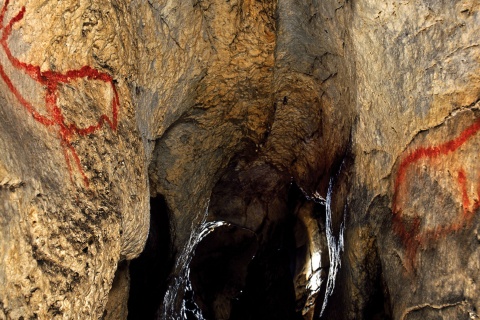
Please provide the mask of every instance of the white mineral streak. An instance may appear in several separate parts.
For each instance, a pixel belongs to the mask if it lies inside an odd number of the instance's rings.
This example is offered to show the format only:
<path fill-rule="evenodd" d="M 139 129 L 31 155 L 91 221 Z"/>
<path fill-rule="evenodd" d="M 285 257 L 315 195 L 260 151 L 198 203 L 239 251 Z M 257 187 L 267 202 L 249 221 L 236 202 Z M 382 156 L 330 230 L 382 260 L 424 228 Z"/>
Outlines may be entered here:
<path fill-rule="evenodd" d="M 171 319 L 176 317 L 182 319 L 188 319 L 188 312 L 191 312 L 199 320 L 204 320 L 203 316 L 200 309 L 192 299 L 193 308 L 186 305 L 187 301 L 183 299 L 180 312 L 175 309 L 177 297 L 179 293 L 183 294 L 186 292 L 194 292 L 190 280 L 190 263 L 192 259 L 198 243 L 217 228 L 221 226 L 230 225 L 228 222 L 222 221 L 205 222 L 208 214 L 208 204 L 201 222 L 199 226 L 192 232 L 187 244 L 179 256 L 174 270 L 180 270 L 172 285 L 168 289 L 163 302 L 163 319 Z M 183 289 L 183 293 L 179 291 Z"/>
<path fill-rule="evenodd" d="M 338 238 L 333 235 L 331 204 L 333 189 L 333 182 L 339 175 L 344 165 L 342 161 L 338 173 L 330 179 L 326 198 L 322 197 L 317 191 L 310 197 L 301 187 L 300 189 L 307 199 L 325 206 L 326 216 L 326 237 L 329 254 L 329 260 L 330 264 L 327 281 L 325 294 L 320 315 L 321 318 L 328 302 L 328 299 L 332 294 L 335 287 L 335 280 L 339 269 L 341 265 L 341 253 L 344 248 L 344 233 L 346 212 L 344 212 L 343 221 L 340 227 Z M 318 226 L 313 230 L 309 230 L 310 240 L 310 257 L 309 270 L 307 270 L 307 289 L 309 292 L 302 314 L 306 314 L 314 304 L 323 282 L 321 275 L 322 268 L 321 253 L 321 234 Z M 313 224 L 305 224 L 311 227 Z"/>
<path fill-rule="evenodd" d="M 344 240 L 345 218 L 346 214 L 344 212 L 344 219 L 341 225 L 339 235 L 337 240 L 333 234 L 331 205 L 333 185 L 333 178 L 331 178 L 329 184 L 326 200 L 326 235 L 329 254 L 330 265 L 328 275 L 325 295 L 321 311 L 319 316 L 321 317 L 327 305 L 329 296 L 331 296 L 335 287 L 335 280 L 339 269 L 341 265 L 341 259 L 340 255 L 344 248 Z"/>

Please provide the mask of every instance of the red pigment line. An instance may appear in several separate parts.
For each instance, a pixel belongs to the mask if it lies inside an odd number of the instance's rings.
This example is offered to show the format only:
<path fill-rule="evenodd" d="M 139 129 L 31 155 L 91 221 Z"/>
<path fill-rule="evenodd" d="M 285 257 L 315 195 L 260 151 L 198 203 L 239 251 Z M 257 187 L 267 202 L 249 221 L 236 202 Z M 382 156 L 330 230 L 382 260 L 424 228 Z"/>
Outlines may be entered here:
<path fill-rule="evenodd" d="M 59 127 L 58 135 L 61 141 L 61 144 L 64 150 L 64 155 L 68 166 L 70 177 L 71 182 L 73 183 L 73 175 L 69 157 L 68 156 L 68 152 L 69 150 L 77 166 L 78 170 L 82 176 L 84 181 L 84 185 L 87 187 L 89 186 L 89 182 L 83 169 L 78 155 L 76 151 L 69 141 L 72 135 L 71 131 L 65 124 L 64 117 L 60 109 L 56 103 L 57 99 L 56 92 L 56 87 L 47 89 L 46 98 L 46 103 L 50 111 Z"/>
<path fill-rule="evenodd" d="M 64 117 L 61 110 L 57 105 L 57 93 L 56 88 L 47 88 L 45 95 L 45 102 L 47 110 L 54 120 L 54 123 L 59 126 L 60 133 L 62 133 L 62 136 L 66 138 L 70 138 L 71 134 L 67 127 L 65 125 L 64 121 Z"/>
<path fill-rule="evenodd" d="M 45 103 L 47 111 L 52 119 L 42 115 L 22 96 L 6 73 L 2 65 L 0 63 L 0 75 L 19 102 L 33 117 L 37 121 L 46 126 L 58 125 L 58 133 L 69 173 L 71 182 L 73 183 L 73 170 L 68 152 L 70 152 L 80 174 L 82 175 L 85 186 L 89 187 L 89 181 L 81 165 L 80 159 L 75 149 L 71 144 L 71 139 L 74 134 L 84 136 L 93 133 L 103 127 L 104 124 L 108 124 L 113 131 L 116 131 L 118 124 L 118 119 L 119 97 L 113 78 L 109 75 L 89 66 L 84 66 L 77 70 L 71 70 L 61 73 L 49 70 L 42 72 L 39 66 L 35 66 L 21 61 L 13 55 L 8 45 L 8 39 L 11 34 L 12 30 L 14 24 L 23 19 L 25 12 L 25 7 L 22 7 L 19 13 L 14 16 L 5 27 L 3 27 L 3 20 L 6 13 L 9 0 L 5 0 L 4 4 L 0 13 L 0 28 L 3 28 L 2 36 L 0 39 L 0 44 L 3 48 L 6 55 L 13 67 L 24 72 L 28 75 L 35 81 L 42 85 L 46 86 L 45 99 Z M 74 123 L 67 125 L 62 111 L 57 104 L 58 96 L 58 85 L 61 83 L 71 83 L 74 79 L 85 78 L 88 80 L 98 80 L 103 82 L 109 84 L 113 92 L 112 105 L 112 118 L 102 113 L 96 124 L 84 128 L 80 128 Z"/>
<path fill-rule="evenodd" d="M 113 91 L 114 96 L 112 100 L 112 120 L 105 114 L 101 115 L 96 125 L 93 125 L 86 128 L 80 128 L 74 124 L 69 124 L 69 130 L 83 136 L 90 134 L 94 132 L 102 127 L 104 123 L 107 123 L 112 130 L 116 131 L 118 124 L 118 112 L 119 100 L 118 93 L 112 81 L 110 84 Z"/>
<path fill-rule="evenodd" d="M 3 30 L 2 39 L 1 37 L 0 42 L 8 58 L 13 65 L 18 69 L 22 69 L 35 80 L 39 82 L 43 83 L 41 75 L 40 67 L 29 64 L 22 62 L 13 55 L 9 47 L 7 42 L 8 38 L 11 34 L 13 24 L 23 19 L 25 11 L 25 7 L 22 7 L 21 11 L 11 20 Z"/>
<path fill-rule="evenodd" d="M 65 143 L 62 139 L 61 141 L 62 149 L 67 166 L 67 167 L 69 174 L 70 181 L 73 186 L 74 183 L 72 175 L 72 172 L 73 170 L 71 166 L 70 160 L 68 154 L 68 149 L 64 146 Z"/>
<path fill-rule="evenodd" d="M 25 11 L 25 7 L 22 7 L 20 12 L 11 20 L 4 29 L 2 37 L 0 41 L 9 59 L 16 68 L 25 70 L 33 79 L 43 84 L 56 83 L 70 83 L 72 79 L 85 78 L 83 77 L 93 80 L 99 80 L 108 83 L 113 83 L 113 78 L 107 74 L 99 71 L 89 66 L 85 66 L 78 70 L 70 70 L 63 74 L 49 70 L 42 72 L 39 66 L 36 66 L 22 62 L 12 54 L 7 42 L 12 30 L 13 25 L 23 19 Z"/>
<path fill-rule="evenodd" d="M 112 90 L 113 88 L 114 97 L 112 100 L 112 115 L 113 119 L 112 126 L 111 124 L 113 130 L 116 131 L 118 127 L 118 115 L 120 102 L 118 93 L 117 89 L 115 85 L 112 80 L 111 84 Z"/>
<path fill-rule="evenodd" d="M 99 80 L 106 83 L 113 83 L 113 78 L 109 75 L 105 73 L 99 71 L 88 66 L 84 66 L 80 69 L 76 70 L 71 70 L 67 71 L 63 74 L 61 73 L 49 70 L 40 73 L 40 77 L 49 81 L 57 83 L 70 83 L 72 80 L 80 78 L 86 78 L 89 80 Z"/>
<path fill-rule="evenodd" d="M 89 185 L 89 181 L 86 175 L 83 170 L 80 159 L 76 151 L 72 145 L 68 142 L 66 142 L 67 144 L 67 146 L 72 154 L 72 156 L 74 159 L 78 169 L 83 178 L 84 182 L 84 184 L 88 189 Z"/>
<path fill-rule="evenodd" d="M 74 184 L 73 177 L 73 170 L 71 166 L 70 159 L 68 153 L 68 151 L 70 151 L 79 171 L 82 176 L 84 184 L 88 189 L 89 185 L 89 181 L 81 167 L 81 163 L 77 153 L 73 146 L 67 141 L 61 139 L 61 143 L 64 155 L 69 173 L 71 183 Z"/>
<path fill-rule="evenodd" d="M 14 86 L 10 78 L 6 74 L 4 70 L 2 65 L 0 63 L 0 75 L 6 84 L 9 89 L 14 95 L 16 98 L 25 108 L 33 117 L 38 122 L 46 126 L 51 126 L 56 124 L 55 122 L 37 112 L 34 108 L 19 92 Z"/>
<path fill-rule="evenodd" d="M 9 3 L 9 0 L 5 0 L 5 1 L 0 14 L 0 27 L 4 28 L 3 27 L 3 21 L 5 14 L 7 10 L 7 7 Z"/>
<path fill-rule="evenodd" d="M 471 220 L 476 209 L 478 209 L 478 203 L 470 210 L 470 199 L 468 195 L 467 180 L 466 174 L 464 169 L 460 169 L 458 173 L 458 180 L 459 188 L 462 194 L 462 200 L 463 210 L 462 215 L 463 219 L 460 219 L 458 215 L 451 225 L 443 226 L 437 226 L 432 230 L 428 230 L 423 233 L 423 235 L 416 235 L 420 243 L 422 243 L 429 239 L 437 239 L 445 236 L 449 233 L 460 230 L 464 226 Z"/>
<path fill-rule="evenodd" d="M 467 212 L 470 206 L 470 200 L 468 195 L 467 186 L 467 182 L 466 175 L 464 169 L 460 169 L 458 173 L 458 184 L 459 184 L 462 195 L 462 201 L 464 212 Z"/>
<path fill-rule="evenodd" d="M 443 155 L 456 150 L 480 130 L 480 119 L 473 124 L 462 132 L 458 137 L 439 146 L 431 147 L 423 147 L 415 150 L 406 157 L 404 159 L 400 164 L 397 176 L 395 183 L 394 202 L 394 213 L 398 213 L 397 202 L 398 190 L 401 183 L 403 183 L 406 174 L 406 170 L 409 165 L 423 158 L 434 158 L 440 155 Z"/>
<path fill-rule="evenodd" d="M 458 178 L 459 188 L 462 193 L 462 202 L 463 208 L 462 215 L 463 219 L 460 219 L 458 215 L 455 220 L 450 225 L 444 226 L 438 226 L 430 230 L 427 230 L 420 234 L 416 225 L 411 230 L 407 230 L 404 220 L 401 219 L 401 214 L 394 216 L 393 222 L 394 224 L 394 230 L 402 239 L 407 247 L 409 247 L 409 251 L 416 253 L 416 250 L 420 244 L 430 239 L 438 239 L 447 235 L 452 232 L 458 231 L 470 221 L 473 217 L 476 209 L 478 209 L 478 202 L 471 210 L 469 209 L 470 203 L 467 187 L 467 181 L 465 173 L 463 169 L 461 169 L 458 174 Z M 417 216 L 414 219 L 420 220 Z M 411 242 L 415 239 L 415 243 Z"/>
<path fill-rule="evenodd" d="M 480 179 L 477 180 L 477 199 L 474 199 L 472 208 L 470 208 L 471 202 L 467 191 L 466 180 L 463 182 L 460 182 L 460 176 L 459 178 L 459 183 L 463 188 L 462 189 L 462 193 L 464 205 L 463 217 L 465 221 L 469 222 L 473 217 L 475 212 L 480 206 L 479 200 L 480 194 Z M 467 201 L 464 200 L 466 199 Z M 467 204 L 468 206 L 465 205 Z"/>
<path fill-rule="evenodd" d="M 9 22 L 5 27 L 3 32 L 3 36 L 2 39 L 5 38 L 6 38 L 10 35 L 12 28 L 13 24 L 14 24 L 23 19 L 25 11 L 26 11 L 25 7 L 23 6 L 20 10 Z M 3 9 L 2 12 L 3 14 Z"/>
<path fill-rule="evenodd" d="M 477 180 L 477 200 L 475 202 L 474 208 L 471 210 L 474 211 L 480 207 L 480 173 L 479 176 Z"/>
<path fill-rule="evenodd" d="M 423 158 L 433 158 L 450 153 L 455 151 L 476 134 L 480 129 L 480 119 L 468 127 L 456 138 L 437 146 L 420 148 L 412 152 L 404 158 L 400 165 L 394 185 L 393 208 L 393 224 L 394 232 L 400 236 L 406 248 L 409 261 L 413 264 L 419 246 L 427 240 L 446 236 L 448 233 L 460 230 L 466 223 L 472 219 L 476 209 L 480 207 L 479 201 L 475 201 L 475 205 L 470 209 L 471 202 L 468 195 L 466 172 L 463 168 L 458 171 L 458 182 L 462 195 L 462 200 L 463 210 L 462 215 L 464 219 L 457 218 L 450 226 L 438 226 L 430 230 L 420 233 L 420 218 L 417 216 L 413 218 L 413 222 L 407 227 L 406 221 L 402 217 L 402 212 L 399 206 L 398 199 L 400 191 L 400 187 L 405 183 L 406 172 L 409 166 L 415 162 Z M 479 178 L 477 189 L 477 196 L 480 197 L 480 180 Z"/>

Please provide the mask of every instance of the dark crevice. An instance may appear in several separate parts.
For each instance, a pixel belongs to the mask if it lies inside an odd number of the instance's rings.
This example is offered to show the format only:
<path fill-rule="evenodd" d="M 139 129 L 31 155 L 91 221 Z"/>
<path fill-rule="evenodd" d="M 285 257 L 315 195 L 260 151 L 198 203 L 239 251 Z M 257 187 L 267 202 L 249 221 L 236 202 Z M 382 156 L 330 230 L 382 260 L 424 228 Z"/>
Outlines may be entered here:
<path fill-rule="evenodd" d="M 226 221 L 231 225 L 218 228 L 199 242 L 190 266 L 190 276 L 193 299 L 201 310 L 205 319 L 230 319 L 234 320 L 263 319 L 299 319 L 296 314 L 295 295 L 293 278 L 296 258 L 294 228 L 296 219 L 288 205 L 288 192 L 290 179 L 267 164 L 259 163 L 253 165 L 256 154 L 253 149 L 247 149 L 246 154 L 233 160 L 213 190 L 210 202 L 208 221 Z"/>
<path fill-rule="evenodd" d="M 299 190 L 294 189 L 293 193 L 284 194 L 284 198 L 278 193 L 279 199 L 285 203 L 284 210 L 278 210 L 279 206 L 274 208 L 275 212 L 270 212 L 272 208 L 268 209 L 267 218 L 271 216 L 272 220 L 266 219 L 257 234 L 264 234 L 261 238 L 265 239 L 248 268 L 245 287 L 239 297 L 232 302 L 232 310 L 230 319 L 234 320 L 263 319 L 302 319 L 300 314 L 296 312 L 296 307 L 294 283 L 294 278 L 297 256 L 294 231 L 296 217 L 292 214 L 299 198 L 303 198 Z"/>
<path fill-rule="evenodd" d="M 264 163 L 254 163 L 251 158 L 244 156 L 231 162 L 224 174 L 213 189 L 207 221 L 226 221 L 214 228 L 200 241 L 194 250 L 192 259 L 187 267 L 189 284 L 184 293 L 179 295 L 179 305 L 187 319 L 197 319 L 200 311 L 204 319 L 230 319 L 234 320 L 273 319 L 305 319 L 309 317 L 319 318 L 324 297 L 329 268 L 326 236 L 325 201 L 310 198 L 290 179 L 283 173 Z M 130 263 L 131 284 L 128 319 L 155 319 L 156 311 L 160 310 L 166 290 L 167 279 L 172 270 L 173 262 L 168 208 L 163 197 L 152 198 L 151 206 L 152 212 L 151 227 L 145 250 L 140 257 Z M 365 299 L 366 305 L 362 310 L 364 319 L 390 318 L 389 298 L 382 279 L 382 269 L 377 256 L 372 254 L 374 265 L 369 267 L 370 281 L 369 297 Z M 308 272 L 303 269 L 310 260 L 311 232 L 320 233 L 320 242 L 316 240 L 322 263 L 316 270 L 321 273 L 322 283 L 315 293 L 306 289 Z M 342 266 L 336 280 L 336 288 L 330 298 L 322 319 L 344 319 L 342 304 L 346 295 L 341 289 L 346 287 L 342 274 L 349 263 L 342 256 Z M 342 177 L 336 177 L 332 208 L 337 215 L 332 215 L 333 231 L 336 237 L 339 233 L 339 226 L 343 219 L 345 193 L 349 184 Z M 309 316 L 301 316 L 304 311 L 309 312 Z M 310 301 L 315 302 L 309 310 Z M 340 165 L 339 161 L 336 166 L 337 172 Z"/>
<path fill-rule="evenodd" d="M 295 266 L 293 231 L 291 227 L 293 224 L 285 223 L 279 224 L 277 223 L 270 232 L 271 237 L 264 247 L 259 250 L 256 256 L 250 264 L 248 270 L 246 281 L 246 285 L 240 297 L 232 302 L 232 311 L 230 320 L 262 319 L 299 319 L 295 312 L 295 295 L 293 283 L 293 274 Z"/>
<path fill-rule="evenodd" d="M 364 310 L 364 319 L 372 319 L 376 320 L 385 319 L 392 319 L 389 291 L 384 279 L 382 268 L 379 258 L 378 253 L 376 253 L 376 261 L 374 269 L 376 273 L 374 277 L 374 281 L 372 291 L 367 301 L 366 306 Z"/>
<path fill-rule="evenodd" d="M 240 298 L 247 274 L 247 269 L 258 248 L 258 243 L 255 233 L 247 229 L 232 225 L 218 227 L 210 234 L 205 237 L 198 245 L 190 265 L 190 277 L 195 301 L 202 311 L 203 315 L 206 319 L 230 319 L 232 314 L 230 314 L 232 302 Z"/>
<path fill-rule="evenodd" d="M 135 320 L 140 319 L 145 320 L 155 319 L 155 314 L 162 302 L 167 289 L 167 279 L 173 267 L 173 258 L 169 218 L 169 211 L 165 200 L 161 195 L 151 199 L 151 218 L 149 235 L 143 252 L 138 258 L 131 261 L 130 266 L 130 289 L 128 305 L 128 320 Z"/>

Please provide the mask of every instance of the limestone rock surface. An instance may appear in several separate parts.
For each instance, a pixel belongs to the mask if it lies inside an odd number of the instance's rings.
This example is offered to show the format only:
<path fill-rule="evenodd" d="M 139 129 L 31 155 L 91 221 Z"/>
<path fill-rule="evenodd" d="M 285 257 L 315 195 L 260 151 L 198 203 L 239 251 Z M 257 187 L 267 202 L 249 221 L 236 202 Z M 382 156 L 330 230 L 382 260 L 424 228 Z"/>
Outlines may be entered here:
<path fill-rule="evenodd" d="M 202 0 L 198 1 L 158 0 L 72 1 L 2 0 L 0 16 L 0 319 L 426 319 L 476 319 L 480 317 L 480 264 L 480 172 L 477 159 L 480 142 L 480 2 L 473 0 L 439 1 L 305 0 Z"/>

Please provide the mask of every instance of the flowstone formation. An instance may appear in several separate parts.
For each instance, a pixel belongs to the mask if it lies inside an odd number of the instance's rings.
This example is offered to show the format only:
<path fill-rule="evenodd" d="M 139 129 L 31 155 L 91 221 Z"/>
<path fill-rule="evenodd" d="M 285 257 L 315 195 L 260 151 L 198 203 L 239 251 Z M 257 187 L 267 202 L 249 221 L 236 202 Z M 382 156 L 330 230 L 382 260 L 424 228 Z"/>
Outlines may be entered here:
<path fill-rule="evenodd" d="M 476 1 L 429 2 L 351 0 L 299 1 L 241 0 L 75 1 L 2 0 L 0 8 L 0 319 L 478 319 L 480 270 L 480 172 L 477 159 L 480 146 L 480 4 Z"/>

